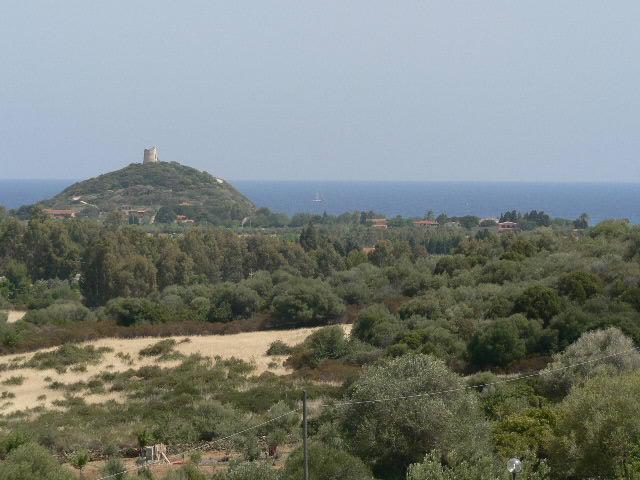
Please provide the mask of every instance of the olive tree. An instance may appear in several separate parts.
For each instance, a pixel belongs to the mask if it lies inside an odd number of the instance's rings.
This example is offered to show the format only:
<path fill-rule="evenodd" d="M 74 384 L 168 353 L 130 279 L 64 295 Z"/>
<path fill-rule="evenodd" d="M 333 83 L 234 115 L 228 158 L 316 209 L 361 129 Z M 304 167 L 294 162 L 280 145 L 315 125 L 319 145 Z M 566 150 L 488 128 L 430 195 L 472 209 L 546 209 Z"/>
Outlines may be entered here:
<path fill-rule="evenodd" d="M 561 395 L 566 394 L 572 386 L 583 382 L 587 377 L 599 374 L 612 375 L 622 372 L 640 368 L 640 353 L 635 351 L 633 342 L 618 329 L 613 326 L 605 330 L 592 331 L 584 334 L 563 352 L 553 356 L 553 362 L 542 372 L 541 381 L 549 392 Z M 564 368 L 570 365 L 577 365 L 570 368 Z"/>
<path fill-rule="evenodd" d="M 408 354 L 397 358 L 365 368 L 359 379 L 353 383 L 348 392 L 348 400 L 355 402 L 342 408 L 342 429 L 350 449 L 372 467 L 375 474 L 387 478 L 402 478 L 407 467 L 423 458 L 425 454 L 438 447 L 445 451 L 480 451 L 486 446 L 487 432 L 477 398 L 473 392 L 463 389 L 464 383 L 462 378 L 448 369 L 442 361 L 428 355 Z M 403 399 L 371 403 L 371 399 L 390 399 L 407 396 Z M 443 391 L 449 393 L 430 394 Z"/>
<path fill-rule="evenodd" d="M 640 370 L 617 375 L 599 375 L 574 388 L 559 406 L 556 437 L 550 448 L 550 458 L 554 473 L 560 478 L 609 478 L 634 479 L 640 478 L 640 420 L 640 403 L 637 396 L 640 391 Z"/>

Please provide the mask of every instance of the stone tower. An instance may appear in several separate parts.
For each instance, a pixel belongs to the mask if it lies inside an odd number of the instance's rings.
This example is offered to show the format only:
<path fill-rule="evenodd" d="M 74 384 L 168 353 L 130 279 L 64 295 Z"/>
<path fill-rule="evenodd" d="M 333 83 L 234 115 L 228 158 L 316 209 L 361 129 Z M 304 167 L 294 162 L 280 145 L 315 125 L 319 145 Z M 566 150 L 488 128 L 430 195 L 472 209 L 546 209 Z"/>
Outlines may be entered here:
<path fill-rule="evenodd" d="M 153 146 L 146 149 L 144 149 L 144 153 L 143 164 L 157 163 L 158 161 L 157 147 Z"/>

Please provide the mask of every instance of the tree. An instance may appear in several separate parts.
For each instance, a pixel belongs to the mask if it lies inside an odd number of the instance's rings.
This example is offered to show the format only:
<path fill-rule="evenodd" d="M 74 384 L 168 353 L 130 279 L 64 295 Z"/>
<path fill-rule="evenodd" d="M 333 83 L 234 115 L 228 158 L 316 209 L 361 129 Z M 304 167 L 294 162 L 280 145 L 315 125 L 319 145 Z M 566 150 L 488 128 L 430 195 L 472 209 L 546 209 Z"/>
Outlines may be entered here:
<path fill-rule="evenodd" d="M 279 326 L 287 325 L 304 326 L 325 324 L 331 320 L 337 318 L 345 310 L 342 302 L 325 282 L 319 280 L 294 277 L 279 284 L 274 287 L 274 295 L 271 305 L 271 309 L 275 322 Z"/>
<path fill-rule="evenodd" d="M 311 442 L 309 446 L 309 476 L 315 480 L 337 480 L 341 479 L 358 480 L 373 480 L 371 473 L 365 464 L 359 459 L 342 450 L 337 449 L 317 442 Z M 298 480 L 303 478 L 303 452 L 300 447 L 288 457 L 280 480 Z"/>
<path fill-rule="evenodd" d="M 586 333 L 564 351 L 553 356 L 553 362 L 548 365 L 541 378 L 548 391 L 564 396 L 573 386 L 583 383 L 589 376 L 600 374 L 611 376 L 623 372 L 640 368 L 640 354 L 636 351 L 632 340 L 624 335 L 620 330 L 614 327 L 603 330 L 599 330 Z M 577 365 L 571 368 L 564 368 L 570 365 Z"/>
<path fill-rule="evenodd" d="M 466 453 L 483 450 L 487 445 L 487 432 L 482 419 L 482 414 L 475 394 L 461 389 L 464 384 L 462 378 L 449 370 L 443 362 L 427 355 L 407 354 L 364 369 L 359 379 L 348 390 L 348 401 L 357 402 L 342 408 L 342 429 L 351 451 L 371 465 L 376 475 L 388 478 L 403 478 L 407 467 L 418 461 L 435 448 Z M 373 399 L 404 397 L 418 395 L 400 403 L 388 402 L 367 402 Z M 438 395 L 419 395 L 440 391 L 449 391 L 445 401 Z"/>
<path fill-rule="evenodd" d="M 243 318 L 249 318 L 257 311 L 261 300 L 258 294 L 252 289 L 242 284 L 234 284 L 227 282 L 216 287 L 213 293 L 208 317 L 209 321 L 226 321 Z"/>
<path fill-rule="evenodd" d="M 640 421 L 640 403 L 637 396 L 640 391 L 640 372 L 634 371 L 618 375 L 599 375 L 574 388 L 559 406 L 556 438 L 550 447 L 550 459 L 553 470 L 560 478 L 617 478 L 630 480 L 640 478 Z"/>
<path fill-rule="evenodd" d="M 589 224 L 589 216 L 585 213 L 583 213 L 573 222 L 574 228 L 579 229 L 584 229 L 588 228 Z"/>
<path fill-rule="evenodd" d="M 355 338 L 375 346 L 384 347 L 390 345 L 399 329 L 398 323 L 388 310 L 384 305 L 371 305 L 360 312 L 354 325 L 351 333 Z"/>
<path fill-rule="evenodd" d="M 602 292 L 603 288 L 602 282 L 595 274 L 579 271 L 563 274 L 558 281 L 558 290 L 561 295 L 567 296 L 573 300 L 580 302 L 584 302 L 585 300 Z"/>
<path fill-rule="evenodd" d="M 316 250 L 314 249 L 318 248 L 319 238 L 317 230 L 313 224 L 309 223 L 302 231 L 299 238 L 299 242 L 305 251 Z"/>
<path fill-rule="evenodd" d="M 469 343 L 468 348 L 470 359 L 473 365 L 478 367 L 493 366 L 504 366 L 516 360 L 524 358 L 526 351 L 526 345 L 524 340 L 521 336 L 516 323 L 510 318 L 504 318 L 496 320 L 485 327 L 480 327 Z"/>
<path fill-rule="evenodd" d="M 406 480 L 477 480 L 496 479 L 507 480 L 512 477 L 507 471 L 503 462 L 499 462 L 489 454 L 483 453 L 467 458 L 456 458 L 452 461 L 444 462 L 441 453 L 435 451 L 425 456 L 423 462 L 411 465 L 407 473 Z M 524 469 L 520 477 L 530 480 L 548 480 L 550 471 L 544 462 L 539 462 L 533 458 L 529 458 L 524 463 Z"/>
<path fill-rule="evenodd" d="M 11 451 L 5 460 L 0 463 L 0 478 L 3 480 L 38 480 L 42 479 L 53 480 L 73 480 L 74 476 L 67 470 L 58 464 L 56 460 L 41 446 L 31 443 L 27 443 Z"/>
<path fill-rule="evenodd" d="M 557 293 L 554 289 L 540 285 L 536 285 L 528 288 L 517 297 L 515 301 L 514 308 L 514 313 L 523 313 L 529 318 L 535 318 L 543 320 L 545 327 L 554 315 L 559 313 L 561 309 L 561 304 L 560 299 Z"/>
<path fill-rule="evenodd" d="M 174 210 L 167 206 L 161 206 L 156 214 L 155 220 L 157 223 L 168 224 L 175 222 L 177 216 Z"/>

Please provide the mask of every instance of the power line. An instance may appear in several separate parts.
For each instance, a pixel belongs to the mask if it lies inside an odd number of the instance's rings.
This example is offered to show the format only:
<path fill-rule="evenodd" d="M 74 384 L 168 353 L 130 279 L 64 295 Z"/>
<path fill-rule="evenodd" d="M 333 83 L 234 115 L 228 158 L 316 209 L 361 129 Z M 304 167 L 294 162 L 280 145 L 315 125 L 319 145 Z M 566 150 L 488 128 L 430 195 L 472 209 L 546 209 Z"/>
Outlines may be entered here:
<path fill-rule="evenodd" d="M 378 398 L 365 400 L 320 404 L 319 407 L 338 407 L 351 405 L 381 403 L 439 395 L 492 386 L 535 377 L 594 363 L 610 358 L 626 355 L 637 351 L 636 347 L 631 349 L 568 365 L 551 369 L 545 369 L 529 374 L 512 377 L 476 385 L 468 385 L 450 389 L 393 397 Z M 252 426 L 224 437 L 214 440 L 176 454 L 172 455 L 174 457 L 187 454 L 220 443 L 229 439 L 267 425 L 287 416 L 301 411 L 302 407 L 297 408 L 266 421 Z M 98 478 L 97 480 L 107 480 L 123 474 L 144 469 L 144 468 L 158 464 L 160 461 L 154 461 L 138 466 L 123 470 L 119 472 Z"/>
<path fill-rule="evenodd" d="M 526 379 L 576 367 L 597 362 L 605 359 L 628 354 L 632 352 L 637 352 L 636 347 L 628 350 L 611 354 L 594 359 L 584 361 L 557 368 L 551 369 L 540 370 L 534 373 L 512 377 L 476 385 L 468 385 L 451 389 L 394 397 L 379 398 L 366 400 L 321 404 L 320 407 L 337 407 L 350 405 L 363 404 L 379 403 L 410 399 L 456 392 L 472 389 L 481 388 Z"/>

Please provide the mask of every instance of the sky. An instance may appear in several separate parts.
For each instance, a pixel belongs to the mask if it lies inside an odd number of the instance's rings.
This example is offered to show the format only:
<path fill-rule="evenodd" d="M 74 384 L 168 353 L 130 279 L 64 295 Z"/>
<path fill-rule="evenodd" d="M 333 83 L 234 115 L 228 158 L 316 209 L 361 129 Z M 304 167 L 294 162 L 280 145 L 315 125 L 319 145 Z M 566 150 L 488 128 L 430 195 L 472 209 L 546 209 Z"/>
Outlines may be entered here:
<path fill-rule="evenodd" d="M 274 0 L 174 1 L 111 0 L 107 2 L 3 0 L 0 15 L 0 178 L 86 178 L 141 161 L 144 147 L 157 144 L 161 160 L 178 161 L 229 179 L 278 180 L 345 180 L 640 181 L 640 4 L 637 0 L 483 1 Z"/>

